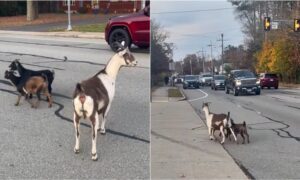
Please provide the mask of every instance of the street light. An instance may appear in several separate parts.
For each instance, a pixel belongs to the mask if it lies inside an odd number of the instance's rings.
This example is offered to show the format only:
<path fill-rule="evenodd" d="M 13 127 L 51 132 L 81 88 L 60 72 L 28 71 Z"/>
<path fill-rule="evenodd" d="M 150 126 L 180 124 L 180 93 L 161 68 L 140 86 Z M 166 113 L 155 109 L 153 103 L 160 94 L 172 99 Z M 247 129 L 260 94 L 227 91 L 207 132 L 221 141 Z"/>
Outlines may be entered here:
<path fill-rule="evenodd" d="M 70 0 L 68 0 L 68 26 L 67 30 L 70 31 L 72 30 L 71 23 L 71 12 L 70 3 L 71 5 Z"/>

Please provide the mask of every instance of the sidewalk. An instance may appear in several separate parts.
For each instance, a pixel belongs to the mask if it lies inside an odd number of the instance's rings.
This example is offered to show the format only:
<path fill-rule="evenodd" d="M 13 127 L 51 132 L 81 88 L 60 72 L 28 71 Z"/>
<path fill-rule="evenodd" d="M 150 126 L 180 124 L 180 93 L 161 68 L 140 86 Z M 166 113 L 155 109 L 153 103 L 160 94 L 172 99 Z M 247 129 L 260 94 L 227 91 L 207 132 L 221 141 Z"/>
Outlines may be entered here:
<path fill-rule="evenodd" d="M 10 31 L 0 30 L 0 35 L 22 35 L 39 36 L 46 36 L 63 37 L 81 38 L 96 39 L 104 39 L 105 37 L 104 33 L 86 32 L 64 31 L 66 32 L 34 32 L 16 31 Z"/>
<path fill-rule="evenodd" d="M 152 94 L 151 115 L 151 177 L 154 179 L 173 179 L 178 178 L 197 179 L 201 178 L 202 179 L 247 179 L 247 178 L 239 167 L 218 142 L 209 140 L 208 134 L 206 126 L 194 111 L 187 101 L 168 102 L 166 97 L 163 96 L 167 94 L 166 88 L 157 88 Z"/>

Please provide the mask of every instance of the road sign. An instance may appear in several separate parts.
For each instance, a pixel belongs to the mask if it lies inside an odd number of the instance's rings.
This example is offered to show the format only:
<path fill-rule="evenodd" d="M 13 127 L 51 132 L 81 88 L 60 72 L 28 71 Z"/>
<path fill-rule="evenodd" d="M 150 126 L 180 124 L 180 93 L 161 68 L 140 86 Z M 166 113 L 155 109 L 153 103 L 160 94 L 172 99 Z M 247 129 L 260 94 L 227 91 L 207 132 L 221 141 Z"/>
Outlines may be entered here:
<path fill-rule="evenodd" d="M 280 23 L 276 22 L 272 21 L 274 22 L 271 22 L 271 29 L 278 29 L 278 24 Z"/>

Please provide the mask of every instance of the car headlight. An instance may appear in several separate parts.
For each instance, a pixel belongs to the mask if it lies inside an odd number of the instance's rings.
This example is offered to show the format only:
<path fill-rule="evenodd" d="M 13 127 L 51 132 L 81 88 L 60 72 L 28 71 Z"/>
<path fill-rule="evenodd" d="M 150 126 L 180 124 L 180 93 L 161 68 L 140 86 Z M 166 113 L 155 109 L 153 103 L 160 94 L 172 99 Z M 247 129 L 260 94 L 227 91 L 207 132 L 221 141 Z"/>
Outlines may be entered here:
<path fill-rule="evenodd" d="M 256 82 L 256 84 L 260 84 L 260 80 L 258 79 Z"/>
<path fill-rule="evenodd" d="M 241 85 L 241 80 L 236 80 L 236 85 L 239 86 Z"/>

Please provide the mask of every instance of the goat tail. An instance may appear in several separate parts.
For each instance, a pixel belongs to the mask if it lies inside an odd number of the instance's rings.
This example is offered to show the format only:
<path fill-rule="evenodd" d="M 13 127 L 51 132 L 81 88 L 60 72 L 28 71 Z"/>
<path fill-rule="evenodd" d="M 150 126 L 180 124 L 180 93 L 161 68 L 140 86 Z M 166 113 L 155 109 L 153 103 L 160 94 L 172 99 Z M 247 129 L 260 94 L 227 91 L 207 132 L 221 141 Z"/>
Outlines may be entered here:
<path fill-rule="evenodd" d="M 230 110 L 227 115 L 227 121 L 231 120 L 230 119 Z"/>
<path fill-rule="evenodd" d="M 76 91 L 79 93 L 84 93 L 84 90 L 81 84 L 79 83 L 77 83 L 76 86 Z"/>

